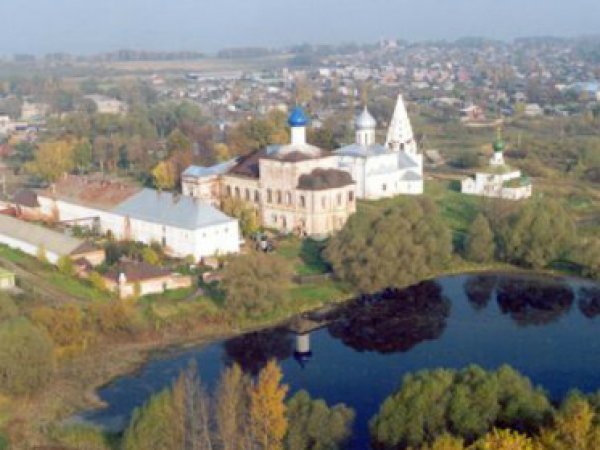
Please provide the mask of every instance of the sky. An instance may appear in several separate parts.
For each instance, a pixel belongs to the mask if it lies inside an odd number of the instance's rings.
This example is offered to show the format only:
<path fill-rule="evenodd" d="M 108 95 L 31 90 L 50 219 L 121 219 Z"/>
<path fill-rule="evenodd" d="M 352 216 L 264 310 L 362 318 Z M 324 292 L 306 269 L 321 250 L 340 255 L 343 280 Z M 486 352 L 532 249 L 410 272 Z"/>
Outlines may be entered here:
<path fill-rule="evenodd" d="M 381 38 L 398 38 L 410 41 L 446 39 L 450 40 L 467 36 L 479 36 L 504 39 L 526 36 L 575 36 L 600 33 L 600 0 L 0 0 L 0 54 L 66 52 L 78 54 L 88 54 L 125 48 L 151 50 L 190 50 L 211 53 L 223 48 L 246 46 L 280 47 L 300 43 L 374 42 Z"/>

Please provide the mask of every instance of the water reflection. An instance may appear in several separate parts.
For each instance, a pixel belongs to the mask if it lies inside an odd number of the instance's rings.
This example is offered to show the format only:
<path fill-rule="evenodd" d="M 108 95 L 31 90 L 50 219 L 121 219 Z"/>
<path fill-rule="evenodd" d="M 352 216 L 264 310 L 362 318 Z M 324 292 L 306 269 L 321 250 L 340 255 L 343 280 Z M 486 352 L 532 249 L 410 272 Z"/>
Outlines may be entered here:
<path fill-rule="evenodd" d="M 600 314 L 600 288 L 596 287 L 582 287 L 579 291 L 579 296 L 580 298 L 578 304 L 580 310 L 583 315 L 588 318 L 593 318 Z"/>
<path fill-rule="evenodd" d="M 498 276 L 492 275 L 479 275 L 477 276 L 469 277 L 464 284 L 464 289 L 470 304 L 475 310 L 481 310 L 487 307 L 492 297 L 493 292 L 498 282 Z"/>
<path fill-rule="evenodd" d="M 450 313 L 450 301 L 442 295 L 442 288 L 435 282 L 424 282 L 404 290 L 389 290 L 379 295 L 360 298 L 336 312 L 332 323 L 327 327 L 330 335 L 340 340 L 346 345 L 358 351 L 371 351 L 382 353 L 406 352 L 423 341 L 439 339 L 446 326 L 446 321 Z"/>
<path fill-rule="evenodd" d="M 244 371 L 253 375 L 257 375 L 266 365 L 269 360 L 274 359 L 281 361 L 291 357 L 294 351 L 294 344 L 293 339 L 287 328 L 283 327 L 252 333 L 231 339 L 225 342 L 224 347 L 226 355 L 226 362 L 228 365 L 234 362 L 238 364 Z"/>
<path fill-rule="evenodd" d="M 573 291 L 569 285 L 563 282 L 555 280 L 540 280 L 525 278 L 503 278 L 498 282 L 497 295 L 497 301 L 502 313 L 507 314 L 520 326 L 543 325 L 556 321 L 570 310 L 575 296 Z"/>

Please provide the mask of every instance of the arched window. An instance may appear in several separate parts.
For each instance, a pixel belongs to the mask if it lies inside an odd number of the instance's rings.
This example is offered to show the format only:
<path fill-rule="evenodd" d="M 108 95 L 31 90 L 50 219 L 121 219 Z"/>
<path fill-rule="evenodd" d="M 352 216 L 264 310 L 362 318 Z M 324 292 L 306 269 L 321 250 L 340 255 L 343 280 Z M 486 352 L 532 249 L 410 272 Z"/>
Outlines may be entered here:
<path fill-rule="evenodd" d="M 277 203 L 280 204 L 282 203 L 282 194 L 280 190 L 278 190 L 276 196 L 277 194 Z"/>
<path fill-rule="evenodd" d="M 267 201 L 268 203 L 272 203 L 272 193 L 271 189 L 267 189 Z"/>
<path fill-rule="evenodd" d="M 255 203 L 259 203 L 260 201 L 260 195 L 258 190 L 255 190 L 254 193 L 254 201 Z"/>
<path fill-rule="evenodd" d="M 306 202 L 304 194 L 303 196 L 302 194 L 299 198 L 300 203 L 300 207 L 303 208 L 307 207 L 306 206 Z"/>

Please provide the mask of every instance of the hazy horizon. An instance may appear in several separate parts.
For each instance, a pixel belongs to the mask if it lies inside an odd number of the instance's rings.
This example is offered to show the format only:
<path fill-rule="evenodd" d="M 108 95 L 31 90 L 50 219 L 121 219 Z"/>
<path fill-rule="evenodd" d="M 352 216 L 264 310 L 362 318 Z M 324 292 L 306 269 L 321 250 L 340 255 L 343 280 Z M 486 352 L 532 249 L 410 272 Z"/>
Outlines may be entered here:
<path fill-rule="evenodd" d="M 224 48 L 251 46 L 278 47 L 301 43 L 317 44 L 322 43 L 333 44 L 347 42 L 374 42 L 381 38 L 393 38 L 411 41 L 436 40 L 454 40 L 462 37 L 473 36 L 505 40 L 533 36 L 574 37 L 600 33 L 600 2 L 596 0 L 545 0 L 542 6 L 538 0 L 422 0 L 306 0 L 291 2 L 276 0 L 106 0 L 101 2 L 94 0 L 28 0 L 26 12 L 22 6 L 13 1 L 3 7 L 3 16 L 9 19 L 0 30 L 0 56 L 18 53 L 42 54 L 56 52 L 87 54 L 111 51 L 124 48 L 141 50 L 214 52 Z"/>

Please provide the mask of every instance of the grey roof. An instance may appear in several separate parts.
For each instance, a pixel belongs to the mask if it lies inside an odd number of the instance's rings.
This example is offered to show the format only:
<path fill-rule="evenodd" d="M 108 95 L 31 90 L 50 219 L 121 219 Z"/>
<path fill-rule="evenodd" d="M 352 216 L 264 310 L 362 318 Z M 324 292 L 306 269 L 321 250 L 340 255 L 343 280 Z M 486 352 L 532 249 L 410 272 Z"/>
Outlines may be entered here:
<path fill-rule="evenodd" d="M 150 189 L 144 189 L 126 200 L 113 209 L 114 213 L 132 218 L 174 227 L 192 230 L 208 226 L 225 223 L 235 220 L 215 208 L 194 198 Z"/>
<path fill-rule="evenodd" d="M 0 214 L 0 235 L 6 236 L 24 242 L 28 243 L 36 247 L 41 247 L 50 252 L 60 255 L 68 255 L 76 253 L 82 249 L 89 252 L 93 248 L 88 248 L 85 241 L 67 235 L 47 228 L 39 225 L 24 221 L 5 215 Z"/>
<path fill-rule="evenodd" d="M 375 144 L 370 146 L 365 146 L 355 143 L 343 147 L 334 151 L 336 155 L 344 156 L 365 157 L 374 156 L 388 153 L 392 152 L 384 146 L 379 144 Z"/>
<path fill-rule="evenodd" d="M 418 167 L 418 164 L 407 155 L 403 152 L 399 152 L 399 166 L 401 169 L 416 168 Z"/>
<path fill-rule="evenodd" d="M 422 177 L 420 175 L 413 171 L 408 171 L 402 176 L 402 180 L 405 181 L 421 181 L 422 179 Z"/>
<path fill-rule="evenodd" d="M 211 166 L 207 167 L 203 166 L 197 166 L 193 165 L 188 167 L 182 174 L 183 177 L 189 176 L 199 178 L 225 174 L 226 173 L 237 164 L 239 158 L 236 157 L 224 162 Z"/>

